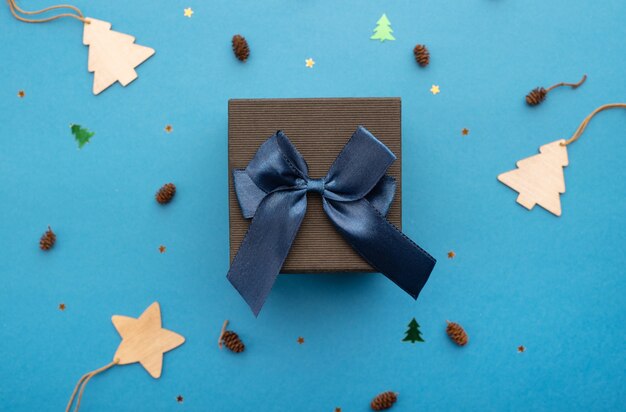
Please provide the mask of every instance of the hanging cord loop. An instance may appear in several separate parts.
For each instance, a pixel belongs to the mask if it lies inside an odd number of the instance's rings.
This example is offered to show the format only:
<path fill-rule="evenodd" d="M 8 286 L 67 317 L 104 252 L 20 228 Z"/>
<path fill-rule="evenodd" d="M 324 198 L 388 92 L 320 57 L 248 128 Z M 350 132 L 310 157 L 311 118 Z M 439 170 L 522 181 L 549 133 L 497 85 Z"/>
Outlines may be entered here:
<path fill-rule="evenodd" d="M 27 11 L 22 9 L 16 4 L 15 0 L 7 0 L 12 15 L 18 20 L 28 23 L 44 23 L 66 17 L 74 18 L 86 24 L 90 24 L 90 21 L 85 18 L 80 10 L 75 6 L 63 4 L 51 6 L 40 10 L 32 11 Z M 42 14 L 55 9 L 70 9 L 76 13 L 63 13 L 45 18 L 37 19 L 32 19 L 21 16 L 24 15 L 29 16 Z"/>
<path fill-rule="evenodd" d="M 221 332 L 218 339 L 218 346 L 221 350 L 222 349 L 223 341 L 223 337 L 226 330 L 226 328 L 229 322 L 228 320 L 225 320 L 222 327 Z"/>
<path fill-rule="evenodd" d="M 605 110 L 616 108 L 626 108 L 626 103 L 613 103 L 611 104 L 606 104 L 595 109 L 591 114 L 587 116 L 579 126 L 576 131 L 571 138 L 566 141 L 561 143 L 562 146 L 566 146 L 578 140 L 585 130 L 589 123 L 592 118 L 597 114 Z"/>
<path fill-rule="evenodd" d="M 571 83 L 561 82 L 549 87 L 546 89 L 546 93 L 556 88 L 564 86 L 569 86 L 575 89 L 581 85 L 586 81 L 587 77 L 586 73 L 578 83 Z"/>
<path fill-rule="evenodd" d="M 90 379 L 94 376 L 111 368 L 119 363 L 119 359 L 114 359 L 112 362 L 100 368 L 93 371 L 89 372 L 81 377 L 77 383 L 71 396 L 66 408 L 65 412 L 69 412 L 76 396 L 78 392 L 78 396 L 76 399 L 76 406 L 73 412 L 78 412 L 83 394 L 86 386 Z"/>

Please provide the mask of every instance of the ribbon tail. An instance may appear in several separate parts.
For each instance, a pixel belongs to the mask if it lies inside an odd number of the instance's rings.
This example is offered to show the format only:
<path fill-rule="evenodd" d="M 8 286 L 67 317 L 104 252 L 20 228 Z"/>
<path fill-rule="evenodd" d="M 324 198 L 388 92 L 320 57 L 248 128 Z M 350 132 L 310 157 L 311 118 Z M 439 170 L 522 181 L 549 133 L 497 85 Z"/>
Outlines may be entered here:
<path fill-rule="evenodd" d="M 324 210 L 337 229 L 351 246 L 357 252 L 372 266 L 391 280 L 411 296 L 416 299 L 427 281 L 436 263 L 435 259 L 422 249 L 380 214 L 367 200 L 363 199 L 351 202 L 339 202 L 324 198 Z"/>
<path fill-rule="evenodd" d="M 385 174 L 378 183 L 365 197 L 370 203 L 381 215 L 386 216 L 388 212 L 396 192 L 396 180 L 392 177 Z"/>
<path fill-rule="evenodd" d="M 266 300 L 285 260 L 305 214 L 307 205 L 305 190 L 281 190 L 269 194 L 260 204 L 257 209 L 248 231 L 231 265 L 227 277 L 251 308 L 256 317 Z"/>

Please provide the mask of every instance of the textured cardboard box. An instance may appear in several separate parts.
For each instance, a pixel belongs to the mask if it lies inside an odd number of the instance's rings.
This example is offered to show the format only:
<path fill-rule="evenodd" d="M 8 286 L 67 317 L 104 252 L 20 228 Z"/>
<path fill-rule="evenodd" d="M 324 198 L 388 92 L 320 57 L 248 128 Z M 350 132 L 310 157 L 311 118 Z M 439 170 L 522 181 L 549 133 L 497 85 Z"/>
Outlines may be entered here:
<path fill-rule="evenodd" d="M 314 178 L 323 177 L 358 125 L 363 125 L 394 152 L 397 159 L 387 172 L 397 180 L 396 195 L 387 218 L 401 230 L 401 100 L 397 98 L 317 98 L 313 99 L 234 99 L 229 101 L 228 114 L 229 200 L 230 232 L 230 257 L 232 261 L 248 229 L 249 221 L 243 218 L 233 188 L 232 169 L 245 168 L 261 144 L 278 130 L 283 130 L 308 163 L 310 176 Z M 319 194 L 309 193 L 307 213 L 282 269 L 281 273 L 332 272 L 373 272 L 372 268 L 346 243 L 327 218 L 323 211 Z"/>

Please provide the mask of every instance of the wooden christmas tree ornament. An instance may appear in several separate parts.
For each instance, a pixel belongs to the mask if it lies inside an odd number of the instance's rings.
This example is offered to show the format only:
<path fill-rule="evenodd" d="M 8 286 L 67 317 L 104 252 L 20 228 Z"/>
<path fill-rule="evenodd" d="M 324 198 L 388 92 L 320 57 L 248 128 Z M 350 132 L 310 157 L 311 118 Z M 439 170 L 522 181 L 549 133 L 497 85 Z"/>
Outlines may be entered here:
<path fill-rule="evenodd" d="M 87 17 L 86 21 L 90 23 L 84 25 L 83 44 L 89 46 L 88 71 L 94 73 L 93 93 L 97 95 L 117 81 L 124 86 L 127 85 L 138 77 L 135 68 L 153 55 L 156 51 L 151 48 L 134 44 L 135 38 L 129 35 L 117 32 L 111 30 L 111 23 Z"/>
<path fill-rule="evenodd" d="M 85 17 L 77 7 L 69 5 L 57 5 L 34 11 L 26 11 L 18 7 L 15 0 L 7 0 L 12 15 L 20 21 L 30 23 L 43 23 L 67 17 L 81 21 L 84 25 L 83 38 L 83 44 L 89 46 L 88 63 L 88 71 L 94 73 L 93 92 L 95 96 L 116 82 L 125 86 L 137 78 L 135 68 L 153 55 L 156 51 L 151 48 L 134 44 L 135 37 L 111 30 L 111 23 L 89 17 Z M 23 16 L 37 15 L 58 9 L 68 9 L 73 12 L 63 13 L 40 19 L 32 19 Z"/>
<path fill-rule="evenodd" d="M 571 138 L 567 140 L 562 139 L 539 147 L 539 154 L 517 161 L 517 169 L 500 174 L 498 180 L 519 193 L 517 200 L 518 203 L 530 210 L 537 204 L 557 216 L 561 215 L 561 209 L 560 194 L 565 193 L 565 186 L 563 168 L 568 165 L 567 146 L 577 140 L 583 133 L 591 119 L 601 111 L 614 108 L 626 108 L 626 103 L 605 104 L 598 108 L 585 118 Z"/>
<path fill-rule="evenodd" d="M 76 404 L 75 411 L 79 410 L 81 400 L 87 383 L 92 377 L 117 365 L 124 365 L 138 362 L 153 377 L 158 379 L 161 375 L 163 360 L 163 354 L 183 344 L 185 340 L 183 336 L 169 330 L 162 328 L 160 307 L 158 302 L 154 302 L 138 318 L 116 315 L 112 316 L 112 321 L 122 340 L 113 357 L 113 361 L 101 368 L 97 369 L 82 376 L 76 385 L 66 408 L 66 412 L 69 412 L 76 397 Z"/>
<path fill-rule="evenodd" d="M 517 169 L 500 174 L 498 180 L 518 192 L 517 202 L 530 210 L 537 204 L 559 217 L 561 213 L 560 194 L 565 192 L 563 168 L 568 165 L 567 149 L 564 144 L 565 140 L 562 139 L 540 147 L 540 154 L 521 160 L 517 162 Z"/>

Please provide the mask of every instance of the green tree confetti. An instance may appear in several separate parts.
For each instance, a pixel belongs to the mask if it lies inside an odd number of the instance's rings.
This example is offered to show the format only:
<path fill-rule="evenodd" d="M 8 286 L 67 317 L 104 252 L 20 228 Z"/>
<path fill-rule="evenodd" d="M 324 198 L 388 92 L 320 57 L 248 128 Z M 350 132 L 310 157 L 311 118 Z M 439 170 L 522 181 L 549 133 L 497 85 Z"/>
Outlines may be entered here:
<path fill-rule="evenodd" d="M 79 149 L 83 147 L 87 143 L 89 142 L 91 138 L 95 133 L 90 131 L 87 129 L 80 126 L 80 125 L 74 124 L 70 125 L 71 131 L 74 137 L 78 144 Z"/>
<path fill-rule="evenodd" d="M 409 328 L 406 333 L 406 337 L 402 340 L 405 341 L 410 341 L 411 343 L 420 342 L 424 342 L 419 329 L 420 325 L 419 324 L 414 317 L 410 323 L 409 322 L 408 328 Z"/>
<path fill-rule="evenodd" d="M 392 34 L 393 30 L 391 28 L 391 24 L 386 15 L 387 14 L 383 14 L 377 22 L 377 26 L 374 30 L 374 34 L 369 39 L 375 40 L 379 40 L 382 42 L 386 40 L 395 40 L 395 38 Z"/>

